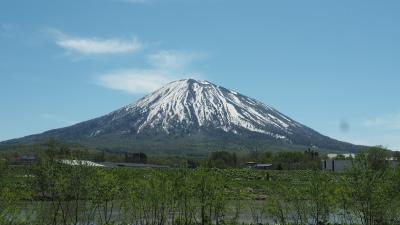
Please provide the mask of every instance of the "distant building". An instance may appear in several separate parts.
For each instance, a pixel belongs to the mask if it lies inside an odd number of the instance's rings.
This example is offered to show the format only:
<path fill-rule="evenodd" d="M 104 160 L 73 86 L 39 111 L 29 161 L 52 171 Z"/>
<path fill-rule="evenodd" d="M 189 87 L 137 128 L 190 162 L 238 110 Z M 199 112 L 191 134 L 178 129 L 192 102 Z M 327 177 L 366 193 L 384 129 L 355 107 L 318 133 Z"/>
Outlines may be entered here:
<path fill-rule="evenodd" d="M 354 162 L 353 160 L 341 160 L 329 159 L 327 160 L 321 160 L 321 168 L 323 171 L 342 172 L 346 170 L 348 168 L 352 167 Z M 391 158 L 387 158 L 386 160 L 388 161 L 389 165 L 390 166 L 394 168 L 398 168 L 399 164 L 399 162 Z"/>
<path fill-rule="evenodd" d="M 321 160 L 321 168 L 323 171 L 342 172 L 349 168 L 353 165 L 353 161 L 351 160 L 341 160 L 330 159 L 326 160 Z"/>
<path fill-rule="evenodd" d="M 36 157 L 34 156 L 24 155 L 23 154 L 20 158 L 21 161 L 30 162 L 32 162 L 36 160 Z"/>
<path fill-rule="evenodd" d="M 257 164 L 253 167 L 254 169 L 267 170 L 272 168 L 272 164 Z"/>
<path fill-rule="evenodd" d="M 247 162 L 246 165 L 247 168 L 252 169 L 267 170 L 272 168 L 272 164 L 263 163 L 265 164 L 252 162 Z"/>
<path fill-rule="evenodd" d="M 344 158 L 355 158 L 355 154 L 353 153 L 347 153 L 341 154 L 333 153 L 329 153 L 331 154 L 327 154 L 327 157 L 330 159 L 334 159 L 341 156 Z"/>
<path fill-rule="evenodd" d="M 15 156 L 8 159 L 10 160 L 8 160 L 11 165 L 30 165 L 36 161 L 36 157 L 35 156 L 23 155 L 21 156 Z"/>

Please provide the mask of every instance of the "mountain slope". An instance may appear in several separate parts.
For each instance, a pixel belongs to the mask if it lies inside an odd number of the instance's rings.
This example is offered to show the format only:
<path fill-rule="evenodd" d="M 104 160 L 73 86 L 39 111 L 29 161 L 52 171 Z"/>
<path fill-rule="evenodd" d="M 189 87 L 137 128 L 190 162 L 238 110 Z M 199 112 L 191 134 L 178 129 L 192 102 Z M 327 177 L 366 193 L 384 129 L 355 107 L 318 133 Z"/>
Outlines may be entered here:
<path fill-rule="evenodd" d="M 104 116 L 68 127 L 49 131 L 44 133 L 10 141 L 5 143 L 27 143 L 40 141 L 53 137 L 64 141 L 79 142 L 91 145 L 116 148 L 130 148 L 134 149 L 139 145 L 143 148 L 150 148 L 155 142 L 159 142 L 159 148 L 165 148 L 168 144 L 170 148 L 182 149 L 188 144 L 218 143 L 219 146 L 231 142 L 240 147 L 251 146 L 251 142 L 258 145 L 263 144 L 297 146 L 316 146 L 320 148 L 341 151 L 357 151 L 357 146 L 342 142 L 326 137 L 286 116 L 273 108 L 258 101 L 206 81 L 198 81 L 191 79 L 172 82 L 151 94 L 146 96 L 135 103 L 122 108 Z"/>

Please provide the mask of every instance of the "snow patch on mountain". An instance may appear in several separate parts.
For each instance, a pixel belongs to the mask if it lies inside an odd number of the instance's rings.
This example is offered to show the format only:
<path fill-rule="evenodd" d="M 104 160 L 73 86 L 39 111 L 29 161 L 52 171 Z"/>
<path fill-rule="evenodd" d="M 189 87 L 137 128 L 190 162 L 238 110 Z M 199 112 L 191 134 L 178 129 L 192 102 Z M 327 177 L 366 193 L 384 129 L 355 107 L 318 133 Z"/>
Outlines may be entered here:
<path fill-rule="evenodd" d="M 138 134 L 148 129 L 158 128 L 167 133 L 172 132 L 176 127 L 189 129 L 190 128 L 200 129 L 205 128 L 214 128 L 233 133 L 238 134 L 243 130 L 265 134 L 277 139 L 287 139 L 286 134 L 291 133 L 292 128 L 297 127 L 301 127 L 302 125 L 286 117 L 275 109 L 256 100 L 245 96 L 238 93 L 213 84 L 207 81 L 199 81 L 191 79 L 186 79 L 173 82 L 165 86 L 149 95 L 144 97 L 134 104 L 129 105 L 118 111 L 114 117 L 115 120 L 124 116 L 118 114 L 138 114 L 142 116 L 136 121 L 137 131 Z"/>

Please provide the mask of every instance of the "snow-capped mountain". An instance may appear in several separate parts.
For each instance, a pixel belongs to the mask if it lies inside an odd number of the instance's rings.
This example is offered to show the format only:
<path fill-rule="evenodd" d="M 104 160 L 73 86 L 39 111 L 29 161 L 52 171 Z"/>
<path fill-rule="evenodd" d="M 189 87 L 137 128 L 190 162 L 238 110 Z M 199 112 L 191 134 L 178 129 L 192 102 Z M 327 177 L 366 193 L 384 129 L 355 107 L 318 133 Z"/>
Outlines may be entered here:
<path fill-rule="evenodd" d="M 174 81 L 153 93 L 143 98 L 136 103 L 127 106 L 115 112 L 111 113 L 112 119 L 110 122 L 122 119 L 130 115 L 138 115 L 132 126 L 128 127 L 130 132 L 134 126 L 136 134 L 155 129 L 159 132 L 165 132 L 166 134 L 175 133 L 179 131 L 190 133 L 191 130 L 199 130 L 203 128 L 210 128 L 232 133 L 239 134 L 244 130 L 252 132 L 262 133 L 278 139 L 287 139 L 287 134 L 292 132 L 293 128 L 298 127 L 302 127 L 302 125 L 288 118 L 276 110 L 260 102 L 206 81 L 198 81 L 191 79 Z M 96 130 L 92 135 L 100 135 L 104 130 Z"/>
<path fill-rule="evenodd" d="M 25 141 L 41 140 L 52 137 L 63 140 L 90 143 L 95 141 L 107 145 L 107 141 L 119 144 L 123 140 L 130 140 L 132 144 L 142 143 L 144 148 L 146 147 L 143 143 L 148 143 L 152 141 L 142 142 L 146 140 L 157 140 L 162 143 L 164 141 L 169 143 L 173 140 L 189 138 L 191 143 L 222 139 L 226 142 L 233 142 L 238 141 L 242 143 L 262 141 L 277 144 L 287 144 L 301 146 L 315 146 L 326 149 L 351 151 L 356 149 L 354 145 L 337 141 L 322 135 L 286 116 L 268 105 L 238 93 L 205 81 L 189 79 L 172 82 L 134 103 L 101 117 L 65 128 L 58 129 L 16 140 Z M 183 146 L 175 146 L 180 149 Z"/>

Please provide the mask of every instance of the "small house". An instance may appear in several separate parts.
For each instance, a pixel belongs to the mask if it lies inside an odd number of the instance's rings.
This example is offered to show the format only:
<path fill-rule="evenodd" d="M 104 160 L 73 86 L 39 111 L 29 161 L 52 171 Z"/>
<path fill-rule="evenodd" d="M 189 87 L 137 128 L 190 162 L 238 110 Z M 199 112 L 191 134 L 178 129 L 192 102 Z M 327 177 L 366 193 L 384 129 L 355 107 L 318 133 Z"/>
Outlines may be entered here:
<path fill-rule="evenodd" d="M 341 160 L 330 159 L 326 160 L 321 160 L 321 168 L 323 171 L 342 172 L 349 168 L 353 165 L 353 161 L 351 160 Z"/>

